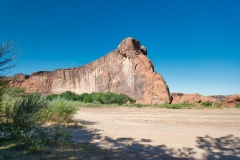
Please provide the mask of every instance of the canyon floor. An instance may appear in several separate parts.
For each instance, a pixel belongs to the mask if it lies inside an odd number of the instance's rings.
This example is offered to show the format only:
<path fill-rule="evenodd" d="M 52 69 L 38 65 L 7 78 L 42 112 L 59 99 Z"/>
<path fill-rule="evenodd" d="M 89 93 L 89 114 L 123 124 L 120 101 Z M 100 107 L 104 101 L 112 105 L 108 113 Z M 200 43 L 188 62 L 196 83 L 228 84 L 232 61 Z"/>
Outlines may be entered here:
<path fill-rule="evenodd" d="M 184 159 L 240 159 L 240 109 L 228 108 L 230 109 L 180 109 L 144 108 L 134 108 L 119 107 L 115 108 L 81 108 L 74 117 L 77 120 L 84 124 L 84 127 L 80 127 L 76 129 L 70 127 L 70 131 L 72 136 L 72 141 L 79 142 L 89 142 L 95 144 L 100 147 L 113 150 L 118 150 L 122 156 L 127 155 L 132 154 L 132 159 L 173 159 L 177 158 Z"/>

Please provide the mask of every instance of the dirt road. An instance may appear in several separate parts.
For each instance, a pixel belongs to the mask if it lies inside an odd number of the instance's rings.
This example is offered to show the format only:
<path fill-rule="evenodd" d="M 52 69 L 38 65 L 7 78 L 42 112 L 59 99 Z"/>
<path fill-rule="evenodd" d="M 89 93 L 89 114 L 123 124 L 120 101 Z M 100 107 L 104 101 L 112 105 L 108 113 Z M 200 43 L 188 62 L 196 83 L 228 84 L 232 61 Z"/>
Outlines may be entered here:
<path fill-rule="evenodd" d="M 145 159 L 159 159 L 164 156 L 170 158 L 204 159 L 240 159 L 240 109 L 180 109 L 176 110 L 170 109 L 148 108 L 123 108 L 81 108 L 75 116 L 75 119 L 83 122 L 88 127 L 84 130 L 76 130 L 72 131 L 73 139 L 75 141 L 86 141 L 97 144 L 97 145 L 105 148 L 125 150 L 134 149 L 142 153 L 141 157 Z"/>

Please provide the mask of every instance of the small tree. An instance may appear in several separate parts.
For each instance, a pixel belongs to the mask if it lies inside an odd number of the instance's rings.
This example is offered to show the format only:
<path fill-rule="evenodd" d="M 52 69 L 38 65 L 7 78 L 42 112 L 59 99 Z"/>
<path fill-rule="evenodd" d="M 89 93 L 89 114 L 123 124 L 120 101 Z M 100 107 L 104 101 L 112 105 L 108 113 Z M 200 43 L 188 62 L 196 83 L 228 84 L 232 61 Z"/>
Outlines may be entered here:
<path fill-rule="evenodd" d="M 3 130 L 3 123 L 6 119 L 7 115 L 9 114 L 9 110 L 6 110 L 2 109 L 2 98 L 5 91 L 8 87 L 8 81 L 6 77 L 5 76 L 8 71 L 16 65 L 13 63 L 12 63 L 15 58 L 16 58 L 15 53 L 16 55 L 16 49 L 15 51 L 14 45 L 12 42 L 8 41 L 6 42 L 1 44 L 0 47 L 0 130 Z"/>
<path fill-rule="evenodd" d="M 14 43 L 10 41 L 5 41 L 7 42 L 2 43 L 0 49 L 0 76 L 4 76 L 6 73 L 8 71 L 13 68 L 16 64 L 11 62 L 16 58 L 18 53 L 16 51 Z"/>
<path fill-rule="evenodd" d="M 2 97 L 2 96 L 4 92 L 8 85 L 8 81 L 5 76 L 7 72 L 15 66 L 15 63 L 12 63 L 13 61 L 17 56 L 16 51 L 14 45 L 14 43 L 10 41 L 5 41 L 7 42 L 2 43 L 0 47 L 0 102 Z"/>

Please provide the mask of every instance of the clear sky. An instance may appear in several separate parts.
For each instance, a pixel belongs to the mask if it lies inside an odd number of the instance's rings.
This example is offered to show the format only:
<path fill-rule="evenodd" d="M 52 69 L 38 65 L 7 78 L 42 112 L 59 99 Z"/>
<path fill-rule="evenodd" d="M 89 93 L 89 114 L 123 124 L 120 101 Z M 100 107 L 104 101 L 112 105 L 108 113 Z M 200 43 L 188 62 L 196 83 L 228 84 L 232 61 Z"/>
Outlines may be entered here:
<path fill-rule="evenodd" d="M 81 66 L 103 56 L 112 50 L 116 49 L 119 43 L 126 37 L 132 37 L 140 41 L 148 50 L 148 55 L 150 59 L 154 64 L 156 72 L 161 73 L 170 88 L 170 92 L 199 93 L 205 95 L 223 94 L 226 95 L 240 93 L 240 0 L 0 0 L 0 42 L 11 40 L 15 42 L 17 46 L 21 51 L 21 55 L 16 60 L 17 66 L 11 70 L 10 75 L 18 73 L 30 74 L 36 71 L 49 71 L 61 68 L 65 68 Z"/>

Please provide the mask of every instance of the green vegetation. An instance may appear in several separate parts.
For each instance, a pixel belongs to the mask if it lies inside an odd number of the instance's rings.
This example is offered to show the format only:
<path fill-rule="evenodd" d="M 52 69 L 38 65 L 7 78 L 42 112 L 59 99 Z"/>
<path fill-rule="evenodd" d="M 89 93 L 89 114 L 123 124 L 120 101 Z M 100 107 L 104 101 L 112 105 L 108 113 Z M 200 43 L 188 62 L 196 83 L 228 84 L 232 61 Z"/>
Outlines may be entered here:
<path fill-rule="evenodd" d="M 240 108 L 240 103 L 237 103 L 235 106 L 235 108 Z"/>
<path fill-rule="evenodd" d="M 61 94 L 52 94 L 47 96 L 48 101 L 49 100 L 53 100 L 57 98 L 62 98 L 69 101 L 78 101 L 86 103 L 103 104 L 116 104 L 120 105 L 128 103 L 132 104 L 136 102 L 135 100 L 124 94 L 116 94 L 111 92 L 103 93 L 97 92 L 99 93 L 94 92 L 89 94 L 90 93 L 84 93 L 80 95 L 78 95 L 70 91 L 67 91 Z"/>
<path fill-rule="evenodd" d="M 79 107 L 75 104 L 71 103 L 71 101 L 68 101 L 64 99 L 58 98 L 55 99 L 49 102 L 48 105 L 44 110 L 42 113 L 43 116 L 45 120 L 50 122 L 54 122 L 58 124 L 61 124 L 70 122 L 72 119 L 72 117 L 76 112 L 78 108 Z"/>
<path fill-rule="evenodd" d="M 209 101 L 205 101 L 207 102 L 202 102 L 201 105 L 205 107 L 211 107 L 212 105 L 213 104 Z"/>
<path fill-rule="evenodd" d="M 66 131 L 64 125 L 72 121 L 72 117 L 76 112 L 80 106 L 86 106 L 91 105 L 98 106 L 104 106 L 109 105 L 113 106 L 125 104 L 132 104 L 136 101 L 123 94 L 115 94 L 110 92 L 104 93 L 95 93 L 78 95 L 68 91 L 59 95 L 55 94 L 46 96 L 40 93 L 31 93 L 27 94 L 22 88 L 9 88 L 6 86 L 2 92 L 0 107 L 0 153 L 2 148 L 22 148 L 24 152 L 31 153 L 40 152 L 47 153 L 52 145 L 60 145 L 68 143 L 69 135 Z M 7 159 L 16 158 L 15 156 L 5 151 L 1 158 Z M 46 122 L 52 122 L 53 126 L 45 126 Z"/>
<path fill-rule="evenodd" d="M 143 104 L 135 104 L 136 101 L 123 94 L 115 94 L 110 92 L 104 93 L 95 93 L 78 95 L 68 91 L 59 95 L 55 94 L 46 96 L 40 93 L 34 93 L 26 94 L 24 90 L 19 88 L 8 88 L 6 87 L 2 96 L 0 108 L 0 159 L 15 159 L 21 157 L 28 159 L 33 159 L 37 156 L 33 154 L 36 153 L 43 159 L 49 159 L 48 155 L 54 159 L 66 159 L 71 158 L 73 152 L 67 152 L 70 154 L 58 154 L 67 150 L 74 150 L 78 158 L 88 159 L 97 155 L 105 159 L 109 158 L 112 151 L 107 150 L 103 150 L 89 143 L 73 143 L 68 141 L 70 137 L 66 129 L 66 124 L 73 122 L 71 125 L 77 127 L 71 117 L 75 114 L 79 107 L 116 107 L 121 105 L 123 107 L 154 107 L 174 109 L 203 108 L 219 108 L 221 104 L 216 102 L 213 106 L 210 102 L 203 102 L 199 105 L 186 102 L 177 104 L 166 104 L 168 103 L 151 105 Z M 50 122 L 54 125 L 47 126 L 45 122 Z M 240 103 L 235 107 L 240 108 Z"/>
<path fill-rule="evenodd" d="M 72 116 L 75 114 L 79 107 L 116 107 L 120 105 L 123 107 L 154 107 L 174 109 L 191 108 L 219 107 L 221 103 L 215 103 L 213 107 L 210 102 L 204 102 L 199 105 L 188 103 L 186 102 L 178 104 L 166 104 L 168 103 L 151 105 L 141 104 L 135 104 L 135 100 L 123 94 L 115 94 L 110 92 L 104 93 L 95 93 L 78 95 L 68 91 L 59 95 L 55 94 L 46 96 L 40 93 L 34 93 L 26 94 L 24 90 L 19 88 L 10 88 L 6 87 L 4 90 L 4 94 L 2 94 L 0 106 L 0 159 L 15 159 L 21 157 L 34 159 L 33 153 L 44 153 L 40 154 L 43 159 L 47 159 L 46 155 L 50 155 L 57 159 L 66 159 L 71 157 L 71 155 L 59 155 L 59 150 L 73 149 L 78 151 L 79 156 L 83 156 L 83 158 L 89 159 L 93 155 L 98 155 L 103 157 L 103 159 L 108 158 L 109 151 L 101 149 L 89 143 L 73 143 L 69 142 L 69 136 L 65 124 L 72 122 Z M 46 122 L 50 122 L 54 124 L 50 126 L 45 126 Z M 240 108 L 240 105 L 235 106 Z"/>
<path fill-rule="evenodd" d="M 1 144 L 5 147 L 12 146 L 20 146 L 24 145 L 24 149 L 31 152 L 46 152 L 51 144 L 65 141 L 69 137 L 68 134 L 62 126 L 67 123 L 71 120 L 73 115 L 77 110 L 76 104 L 69 102 L 63 99 L 56 99 L 52 101 L 47 100 L 45 95 L 39 93 L 35 93 L 25 94 L 23 89 L 15 88 L 10 89 L 8 88 L 5 93 L 2 97 L 0 108 L 0 141 L 4 142 Z M 51 127 L 44 127 L 43 124 L 50 121 L 58 124 Z M 5 157 L 8 157 L 8 154 L 5 154 Z"/>
<path fill-rule="evenodd" d="M 191 103 L 185 102 L 181 103 L 175 104 L 166 104 L 166 103 L 161 105 L 161 107 L 166 108 L 172 109 L 176 109 L 191 108 L 195 108 L 196 106 L 196 105 Z"/>

